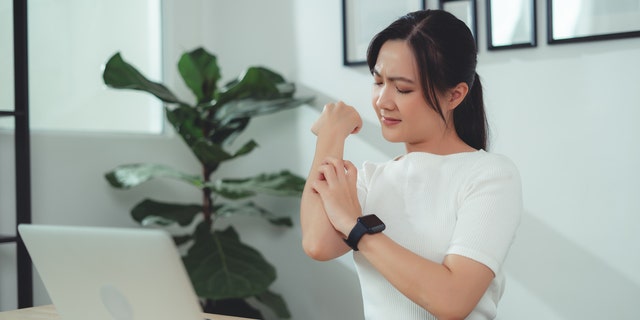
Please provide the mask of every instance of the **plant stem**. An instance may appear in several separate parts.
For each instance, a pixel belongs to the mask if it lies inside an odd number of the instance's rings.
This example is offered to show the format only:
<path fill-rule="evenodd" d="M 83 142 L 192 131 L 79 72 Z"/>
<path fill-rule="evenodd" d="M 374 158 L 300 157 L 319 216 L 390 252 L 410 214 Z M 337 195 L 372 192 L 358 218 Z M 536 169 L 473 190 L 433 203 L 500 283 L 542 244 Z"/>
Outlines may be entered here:
<path fill-rule="evenodd" d="M 212 210 L 213 206 L 213 202 L 211 196 L 211 192 L 210 188 L 206 187 L 203 190 L 203 212 L 204 218 L 206 223 L 211 227 L 213 223 L 213 214 L 214 214 Z M 210 177 L 212 170 L 205 165 L 203 165 L 203 179 L 206 183 L 210 181 Z"/>
<path fill-rule="evenodd" d="M 203 211 L 205 222 L 209 227 L 210 231 L 213 224 L 214 217 L 213 214 L 215 214 L 212 209 L 213 209 L 213 202 L 211 196 L 211 192 L 210 188 L 206 187 L 203 190 Z M 211 129 L 209 118 L 213 116 L 210 113 L 205 116 L 205 120 L 203 124 L 202 131 L 204 137 L 209 137 Z M 203 179 L 205 184 L 210 181 L 210 177 L 214 169 L 210 167 L 203 163 Z M 202 108 L 198 108 L 196 105 L 196 108 L 203 112 Z"/>

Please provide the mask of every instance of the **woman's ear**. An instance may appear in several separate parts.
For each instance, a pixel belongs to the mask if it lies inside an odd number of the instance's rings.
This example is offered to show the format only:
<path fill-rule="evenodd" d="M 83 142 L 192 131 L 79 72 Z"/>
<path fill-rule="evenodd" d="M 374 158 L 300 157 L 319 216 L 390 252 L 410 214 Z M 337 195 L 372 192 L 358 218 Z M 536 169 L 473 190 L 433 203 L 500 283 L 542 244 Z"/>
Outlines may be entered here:
<path fill-rule="evenodd" d="M 469 88 L 467 84 L 463 82 L 461 82 L 454 87 L 449 89 L 447 97 L 447 109 L 451 111 L 455 109 L 465 98 L 469 91 Z"/>

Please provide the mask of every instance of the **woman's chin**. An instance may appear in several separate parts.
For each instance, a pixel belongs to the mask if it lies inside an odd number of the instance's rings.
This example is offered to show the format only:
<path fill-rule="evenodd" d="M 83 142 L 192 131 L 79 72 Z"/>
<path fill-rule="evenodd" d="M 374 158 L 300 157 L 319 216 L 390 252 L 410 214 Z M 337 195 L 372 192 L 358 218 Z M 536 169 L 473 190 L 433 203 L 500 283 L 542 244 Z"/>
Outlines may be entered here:
<path fill-rule="evenodd" d="M 386 134 L 383 130 L 382 134 L 383 138 L 389 142 L 393 143 L 397 143 L 404 142 L 395 135 L 387 133 Z"/>

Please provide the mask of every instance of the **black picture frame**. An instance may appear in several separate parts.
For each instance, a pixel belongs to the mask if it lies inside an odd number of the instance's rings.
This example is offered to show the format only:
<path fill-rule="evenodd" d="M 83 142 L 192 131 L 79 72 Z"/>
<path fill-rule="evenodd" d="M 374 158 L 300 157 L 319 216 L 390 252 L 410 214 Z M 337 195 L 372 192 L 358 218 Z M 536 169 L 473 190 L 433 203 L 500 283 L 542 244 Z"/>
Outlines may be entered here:
<path fill-rule="evenodd" d="M 497 50 L 521 48 L 531 48 L 537 46 L 537 25 L 536 0 L 487 0 L 486 16 L 487 16 L 487 45 L 488 50 Z"/>
<path fill-rule="evenodd" d="M 556 44 L 606 40 L 640 37 L 640 9 L 634 1 L 614 0 L 582 0 L 578 3 L 574 2 L 575 6 L 571 8 L 567 7 L 567 2 L 562 0 L 547 0 L 547 44 Z M 556 17 L 562 20 L 555 21 Z"/>
<path fill-rule="evenodd" d="M 438 5 L 439 9 L 447 11 L 455 15 L 459 19 L 466 23 L 469 28 L 476 42 L 476 46 L 478 46 L 478 39 L 477 14 L 477 9 L 476 0 L 439 0 Z M 466 10 L 466 14 L 462 13 Z"/>
<path fill-rule="evenodd" d="M 343 43 L 343 66 L 357 66 L 366 64 L 366 50 L 371 39 L 375 34 L 380 31 L 401 16 L 407 13 L 418 10 L 426 9 L 425 0 L 406 1 L 388 0 L 342 0 L 342 21 Z"/>

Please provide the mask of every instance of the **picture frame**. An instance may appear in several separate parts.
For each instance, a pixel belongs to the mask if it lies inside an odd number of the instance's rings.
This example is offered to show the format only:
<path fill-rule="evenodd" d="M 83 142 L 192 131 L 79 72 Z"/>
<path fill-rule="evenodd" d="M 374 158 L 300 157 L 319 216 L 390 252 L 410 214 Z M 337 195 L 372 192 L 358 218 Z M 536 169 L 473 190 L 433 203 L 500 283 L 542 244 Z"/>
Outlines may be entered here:
<path fill-rule="evenodd" d="M 575 1 L 547 0 L 547 44 L 554 44 L 604 40 L 640 37 L 640 7 L 637 1 L 615 0 L 579 0 Z"/>
<path fill-rule="evenodd" d="M 451 13 L 459 19 L 463 21 L 469 28 L 476 42 L 476 47 L 478 44 L 477 11 L 476 0 L 439 0 L 438 5 L 439 9 L 447 11 Z"/>
<path fill-rule="evenodd" d="M 366 51 L 370 41 L 375 34 L 383 29 L 398 18 L 410 12 L 425 9 L 425 0 L 420 0 L 342 0 L 343 50 L 343 66 L 357 66 L 366 64 Z"/>
<path fill-rule="evenodd" d="M 487 0 L 486 17 L 487 15 L 487 36 L 488 50 L 497 50 L 519 48 L 529 48 L 537 46 L 537 29 L 536 0 Z"/>

